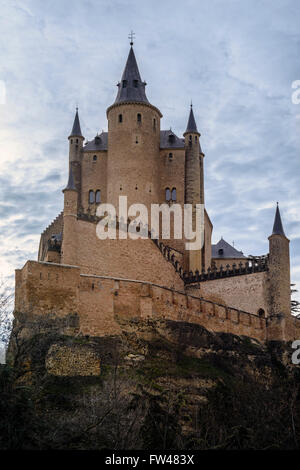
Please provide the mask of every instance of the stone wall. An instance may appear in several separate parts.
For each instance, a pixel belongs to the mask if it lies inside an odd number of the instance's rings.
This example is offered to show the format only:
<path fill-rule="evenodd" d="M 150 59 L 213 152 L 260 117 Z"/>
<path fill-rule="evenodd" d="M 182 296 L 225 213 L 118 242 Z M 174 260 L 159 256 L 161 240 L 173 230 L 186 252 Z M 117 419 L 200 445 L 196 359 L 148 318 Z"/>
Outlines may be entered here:
<path fill-rule="evenodd" d="M 49 374 L 57 376 L 100 376 L 100 359 L 97 354 L 88 344 L 68 345 L 53 343 L 49 349 L 45 361 L 46 370 Z"/>
<path fill-rule="evenodd" d="M 200 298 L 201 289 L 195 295 L 149 282 L 120 279 L 94 275 L 80 272 L 80 268 L 76 267 L 29 261 L 22 270 L 17 270 L 16 277 L 16 311 L 25 313 L 47 314 L 51 313 L 60 316 L 79 313 L 80 334 L 94 336 L 117 335 L 121 332 L 122 319 L 140 318 L 144 319 L 161 318 L 177 321 L 184 321 L 202 325 L 210 331 L 225 332 L 252 337 L 262 341 L 273 339 L 283 339 L 288 340 L 297 338 L 300 334 L 300 321 L 291 317 L 272 316 L 264 318 L 231 305 L 207 298 Z M 239 276 L 240 281 L 254 288 L 256 282 L 263 282 L 264 272 L 247 276 Z M 205 286 L 219 281 L 211 281 L 201 284 Z M 231 281 L 236 278 L 222 280 L 222 282 Z"/>
<path fill-rule="evenodd" d="M 50 238 L 52 234 L 57 234 L 63 231 L 63 212 L 61 212 L 46 229 L 42 232 L 40 240 L 38 256 L 38 261 L 43 261 L 45 258 L 47 251 L 47 247 L 48 247 L 47 243 Z"/>
<path fill-rule="evenodd" d="M 268 272 L 257 272 L 259 273 L 254 273 L 226 278 L 212 280 L 200 283 L 200 287 L 198 289 L 190 287 L 188 291 L 195 295 L 217 302 L 243 310 L 244 310 L 253 314 L 258 314 L 259 309 L 263 309 L 266 315 L 270 314 L 267 295 L 268 283 Z"/>
<path fill-rule="evenodd" d="M 96 224 L 82 220 L 76 221 L 76 237 L 73 235 L 73 241 L 77 238 L 77 245 L 72 248 L 71 252 L 75 256 L 74 261 L 70 260 L 67 263 L 79 265 L 83 273 L 89 273 L 117 277 L 133 279 L 138 279 L 156 283 L 177 289 L 183 289 L 183 283 L 175 269 L 162 255 L 159 249 L 151 239 L 125 240 L 119 239 L 119 233 L 116 240 L 111 239 L 101 240 L 96 236 Z"/>
<path fill-rule="evenodd" d="M 107 181 L 106 177 L 107 171 L 107 151 L 93 151 L 89 152 L 85 151 L 83 155 L 82 162 L 82 172 L 81 195 L 82 206 L 85 214 L 89 208 L 91 214 L 95 214 L 97 208 L 97 204 L 89 204 L 89 191 L 92 190 L 94 191 L 99 190 L 101 191 L 101 202 L 103 203 L 107 202 Z M 96 156 L 97 160 L 94 160 L 94 156 Z"/>

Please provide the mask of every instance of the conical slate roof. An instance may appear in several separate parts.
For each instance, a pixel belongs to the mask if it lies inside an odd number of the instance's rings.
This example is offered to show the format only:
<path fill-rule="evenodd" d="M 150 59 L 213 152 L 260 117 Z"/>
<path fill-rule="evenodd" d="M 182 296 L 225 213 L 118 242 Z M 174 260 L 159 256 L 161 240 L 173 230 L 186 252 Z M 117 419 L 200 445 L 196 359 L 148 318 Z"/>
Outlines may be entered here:
<path fill-rule="evenodd" d="M 285 235 L 282 223 L 279 207 L 278 202 L 277 204 L 275 218 L 274 222 L 272 235 L 281 235 L 285 236 Z"/>
<path fill-rule="evenodd" d="M 73 176 L 72 167 L 73 166 L 70 166 L 69 175 L 68 183 L 65 189 L 63 190 L 75 190 L 76 192 L 76 189 Z"/>
<path fill-rule="evenodd" d="M 186 130 L 185 132 L 196 132 L 198 133 L 197 127 L 194 116 L 193 109 L 193 108 L 191 104 L 190 115 L 189 113 L 189 118 Z"/>
<path fill-rule="evenodd" d="M 115 102 L 115 104 L 128 101 L 141 102 L 149 103 L 145 93 L 145 87 L 146 83 L 142 82 L 138 67 L 135 56 L 132 46 L 131 46 L 128 57 L 122 77 L 121 81 L 118 85 L 118 93 Z"/>
<path fill-rule="evenodd" d="M 84 137 L 82 135 L 79 118 L 78 112 L 78 108 L 76 108 L 76 112 L 74 120 L 73 127 L 71 132 L 70 137 L 76 136 L 80 137 Z"/>

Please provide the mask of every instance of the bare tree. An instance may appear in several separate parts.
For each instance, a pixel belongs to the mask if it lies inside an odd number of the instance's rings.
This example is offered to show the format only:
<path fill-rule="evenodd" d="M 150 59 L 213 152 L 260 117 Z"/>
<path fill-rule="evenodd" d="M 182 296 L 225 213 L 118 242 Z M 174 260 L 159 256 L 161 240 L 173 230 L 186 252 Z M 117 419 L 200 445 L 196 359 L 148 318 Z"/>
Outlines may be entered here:
<path fill-rule="evenodd" d="M 12 288 L 2 279 L 0 282 L 0 344 L 1 342 L 5 345 L 7 344 L 12 326 L 12 311 L 13 295 Z"/>

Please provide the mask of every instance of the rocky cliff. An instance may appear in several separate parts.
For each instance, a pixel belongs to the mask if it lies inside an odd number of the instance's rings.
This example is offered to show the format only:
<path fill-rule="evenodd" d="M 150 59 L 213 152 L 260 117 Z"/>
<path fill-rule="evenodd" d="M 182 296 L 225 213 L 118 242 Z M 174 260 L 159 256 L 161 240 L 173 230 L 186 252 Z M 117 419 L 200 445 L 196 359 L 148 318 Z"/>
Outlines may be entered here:
<path fill-rule="evenodd" d="M 255 340 L 230 334 L 212 333 L 198 325 L 183 322 L 163 321 L 119 320 L 122 333 L 116 336 L 92 337 L 66 334 L 66 324 L 51 329 L 40 326 L 29 334 L 24 327 L 14 328 L 15 336 L 10 342 L 10 365 L 3 368 L 0 377 L 1 386 L 0 409 L 3 418 L 0 423 L 0 448 L 67 449 L 291 449 L 298 448 L 300 438 L 299 367 L 292 364 L 291 357 L 293 351 L 289 343 L 271 342 L 263 345 Z M 76 330 L 76 321 L 73 317 L 72 323 Z"/>

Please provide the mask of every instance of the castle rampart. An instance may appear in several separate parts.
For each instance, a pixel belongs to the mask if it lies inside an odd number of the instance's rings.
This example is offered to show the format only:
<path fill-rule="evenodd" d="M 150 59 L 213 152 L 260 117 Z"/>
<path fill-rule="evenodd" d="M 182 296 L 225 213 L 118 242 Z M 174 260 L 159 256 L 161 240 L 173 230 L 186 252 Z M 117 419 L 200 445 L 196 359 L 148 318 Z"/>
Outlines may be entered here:
<path fill-rule="evenodd" d="M 133 279 L 83 273 L 79 267 L 44 262 L 28 261 L 22 270 L 16 270 L 16 300 L 15 311 L 30 316 L 56 315 L 60 317 L 77 314 L 79 318 L 79 332 L 84 335 L 101 336 L 120 333 L 122 320 L 127 320 L 133 318 L 150 319 L 170 319 L 176 321 L 183 321 L 200 324 L 210 331 L 216 331 L 248 336 L 263 342 L 272 339 L 282 339 L 282 321 L 285 321 L 285 340 L 294 340 L 300 333 L 300 321 L 292 317 L 283 319 L 278 316 L 266 318 L 216 301 L 198 296 L 151 282 Z"/>

